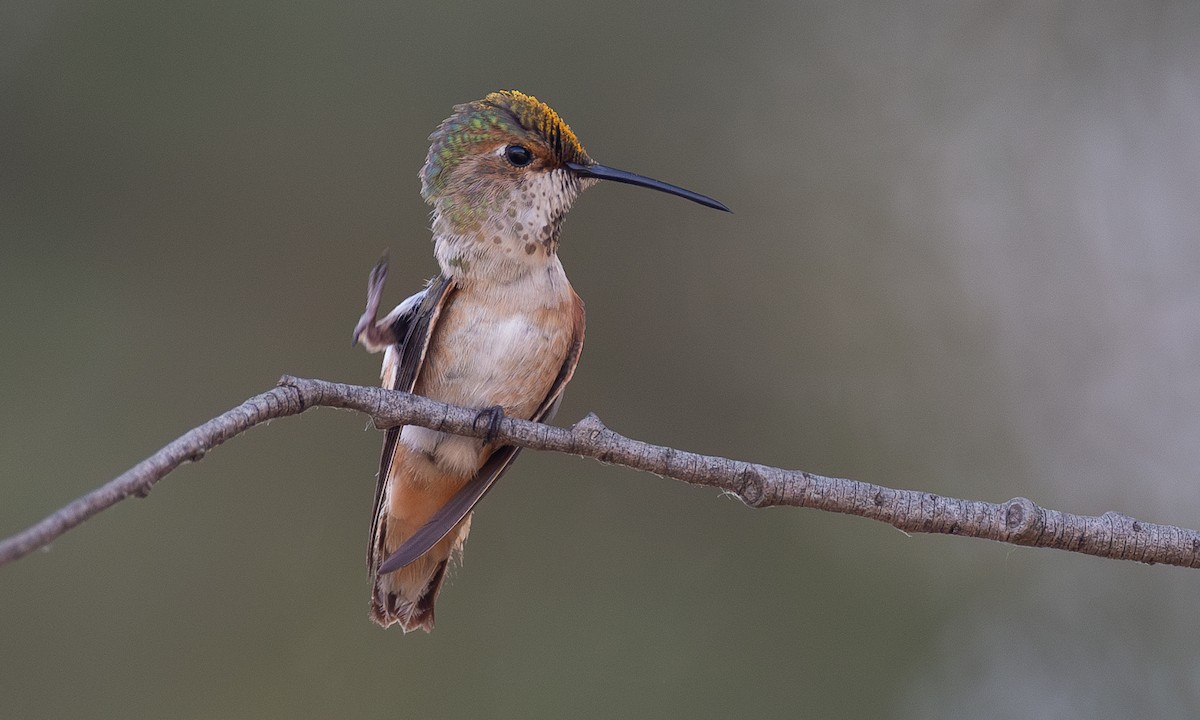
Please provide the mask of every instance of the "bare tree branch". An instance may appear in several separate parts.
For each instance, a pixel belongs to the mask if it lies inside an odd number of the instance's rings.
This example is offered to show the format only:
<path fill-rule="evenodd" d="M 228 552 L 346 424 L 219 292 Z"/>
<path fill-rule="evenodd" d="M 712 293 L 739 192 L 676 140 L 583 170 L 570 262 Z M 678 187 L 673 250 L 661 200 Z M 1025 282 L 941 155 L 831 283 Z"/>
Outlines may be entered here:
<path fill-rule="evenodd" d="M 1114 511 L 1095 518 L 1043 508 L 1019 496 L 1002 504 L 959 499 L 703 455 L 632 440 L 610 430 L 592 413 L 570 428 L 563 428 L 504 417 L 495 436 L 504 443 L 589 457 L 690 483 L 718 488 L 735 495 L 751 507 L 786 506 L 805 507 L 871 518 L 909 532 L 961 535 L 1026 546 L 1059 549 L 1108 558 L 1200 568 L 1200 533 L 1194 530 L 1142 522 Z M 379 428 L 410 424 L 465 436 L 484 437 L 491 429 L 486 422 L 477 422 L 478 412 L 402 392 L 284 376 L 277 386 L 188 432 L 120 476 L 62 508 L 31 527 L 0 542 L 0 566 L 13 562 L 50 542 L 105 509 L 131 496 L 145 496 L 160 479 L 185 462 L 199 460 L 207 451 L 267 420 L 293 415 L 318 406 L 356 410 L 371 416 Z"/>

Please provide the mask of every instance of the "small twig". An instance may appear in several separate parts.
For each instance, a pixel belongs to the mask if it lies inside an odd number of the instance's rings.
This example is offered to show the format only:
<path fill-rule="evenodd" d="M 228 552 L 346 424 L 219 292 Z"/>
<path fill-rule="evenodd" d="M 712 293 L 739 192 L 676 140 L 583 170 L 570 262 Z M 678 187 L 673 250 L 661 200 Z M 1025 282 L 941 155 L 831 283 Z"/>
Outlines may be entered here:
<path fill-rule="evenodd" d="M 206 452 L 255 425 L 319 406 L 353 409 L 371 416 L 379 428 L 409 424 L 476 438 L 492 432 L 498 441 L 533 449 L 569 453 L 722 490 L 735 495 L 751 507 L 786 506 L 805 507 L 871 518 L 908 532 L 951 534 L 988 539 L 1018 545 L 1058 549 L 1108 558 L 1200 568 L 1200 533 L 1194 530 L 1141 522 L 1114 511 L 1095 518 L 1043 508 L 1022 497 L 1000 504 L 958 499 L 686 452 L 629 439 L 610 430 L 592 413 L 569 429 L 504 417 L 496 428 L 477 424 L 478 410 L 454 406 L 403 392 L 284 376 L 278 386 L 193 429 L 107 484 L 63 507 L 30 528 L 0 542 L 0 565 L 5 565 L 45 545 L 105 509 L 131 496 L 145 496 L 158 481 L 184 462 L 199 460 Z"/>

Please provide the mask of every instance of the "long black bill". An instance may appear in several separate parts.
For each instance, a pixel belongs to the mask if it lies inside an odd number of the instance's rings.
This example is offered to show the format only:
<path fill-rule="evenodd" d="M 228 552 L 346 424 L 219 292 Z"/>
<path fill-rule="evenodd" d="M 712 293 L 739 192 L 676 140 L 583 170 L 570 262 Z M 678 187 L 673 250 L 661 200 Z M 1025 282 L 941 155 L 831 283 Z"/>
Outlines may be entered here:
<path fill-rule="evenodd" d="M 653 189 L 685 198 L 708 207 L 728 212 L 732 212 L 726 205 L 712 198 L 686 189 L 637 174 L 597 164 L 586 165 L 568 162 L 564 164 L 578 176 L 609 180 Z"/>

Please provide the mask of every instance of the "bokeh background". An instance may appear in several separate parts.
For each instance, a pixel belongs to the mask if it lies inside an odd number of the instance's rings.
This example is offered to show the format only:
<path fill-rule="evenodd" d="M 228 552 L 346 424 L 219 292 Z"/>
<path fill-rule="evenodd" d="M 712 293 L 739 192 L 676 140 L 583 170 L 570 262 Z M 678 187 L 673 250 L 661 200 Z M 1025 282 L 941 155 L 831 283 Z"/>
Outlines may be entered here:
<path fill-rule="evenodd" d="M 657 193 L 603 184 L 584 195 L 566 222 L 561 257 L 590 314 L 586 355 L 558 416 L 566 424 L 593 410 L 620 433 L 681 448 L 994 502 L 1018 495 L 1082 514 L 1118 510 L 1149 521 L 1200 526 L 1200 4 L 1027 2 L 898 3 L 846 2 L 177 3 L 10 0 L 0 9 L 0 533 L 15 531 L 128 467 L 180 433 L 271 385 L 283 373 L 373 384 L 379 360 L 348 346 L 370 267 L 385 247 L 393 257 L 389 302 L 402 299 L 436 271 L 416 176 L 430 131 L 456 104 L 508 86 L 534 93 L 563 113 L 596 159 L 712 194 L 735 208 L 730 217 Z M 323 409 L 257 429 L 171 476 L 146 500 L 126 502 L 0 573 L 0 718 L 849 717 L 1194 717 L 1200 713 L 1200 573 L 943 537 L 910 536 L 864 520 L 797 510 L 752 511 L 717 493 L 566 456 L 527 453 L 477 513 L 465 561 L 441 597 L 436 632 L 405 637 L 369 624 L 363 558 L 380 437 L 360 416 Z"/>

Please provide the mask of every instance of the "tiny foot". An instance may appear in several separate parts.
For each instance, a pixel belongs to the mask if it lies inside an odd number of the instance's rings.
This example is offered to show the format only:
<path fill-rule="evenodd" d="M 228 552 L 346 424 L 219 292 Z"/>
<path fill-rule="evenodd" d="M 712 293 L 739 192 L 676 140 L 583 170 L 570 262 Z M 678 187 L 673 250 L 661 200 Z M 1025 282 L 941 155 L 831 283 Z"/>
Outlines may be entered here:
<path fill-rule="evenodd" d="M 505 416 L 503 407 L 499 405 L 496 405 L 483 409 L 478 412 L 472 424 L 473 429 L 477 428 L 480 422 L 487 422 L 487 430 L 483 439 L 487 443 L 493 442 L 499 433 L 500 425 Z"/>
<path fill-rule="evenodd" d="M 352 346 L 356 345 L 364 338 L 373 344 L 381 340 L 375 328 L 375 320 L 378 314 L 386 279 L 389 259 L 386 250 L 373 268 L 369 276 L 366 306 L 355 327 L 352 339 Z"/>

